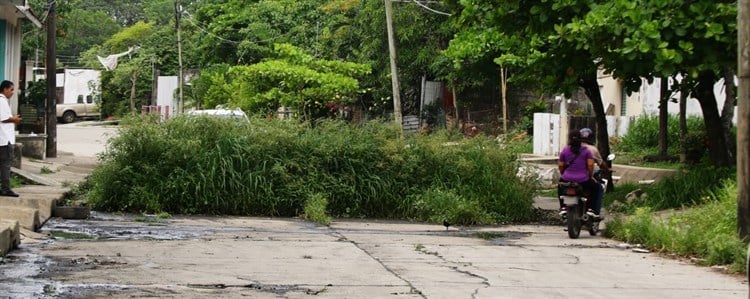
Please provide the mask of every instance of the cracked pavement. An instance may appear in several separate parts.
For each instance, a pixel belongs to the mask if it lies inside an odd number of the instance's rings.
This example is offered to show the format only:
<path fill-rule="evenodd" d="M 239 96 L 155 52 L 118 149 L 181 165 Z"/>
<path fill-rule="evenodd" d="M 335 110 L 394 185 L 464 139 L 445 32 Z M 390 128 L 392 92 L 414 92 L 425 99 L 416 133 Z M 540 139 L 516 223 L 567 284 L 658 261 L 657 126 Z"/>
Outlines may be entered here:
<path fill-rule="evenodd" d="M 377 220 L 339 220 L 326 227 L 295 219 L 235 217 L 177 217 L 169 219 L 140 219 L 136 217 L 96 213 L 88 220 L 50 220 L 41 232 L 56 237 L 23 246 L 0 262 L 0 298 L 50 298 L 109 297 L 113 298 L 154 297 L 205 298 L 209 297 L 296 298 L 320 297 L 325 298 L 570 298 L 587 296 L 613 298 L 747 298 L 748 282 L 740 276 L 724 274 L 717 270 L 659 256 L 653 253 L 637 253 L 607 238 L 583 235 L 577 240 L 569 239 L 561 226 L 525 225 L 445 228 L 441 225 Z"/>

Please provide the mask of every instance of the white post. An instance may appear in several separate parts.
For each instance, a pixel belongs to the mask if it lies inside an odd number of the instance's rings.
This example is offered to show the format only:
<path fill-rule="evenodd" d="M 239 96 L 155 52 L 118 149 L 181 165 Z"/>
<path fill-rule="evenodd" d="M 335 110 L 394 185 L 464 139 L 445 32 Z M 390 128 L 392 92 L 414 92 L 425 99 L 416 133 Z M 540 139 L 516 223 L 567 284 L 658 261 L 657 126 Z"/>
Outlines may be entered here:
<path fill-rule="evenodd" d="M 560 102 L 560 119 L 559 146 L 556 153 L 557 155 L 566 144 L 567 146 L 568 133 L 569 127 L 568 120 L 567 105 L 567 101 L 564 96 L 556 96 L 555 100 Z"/>

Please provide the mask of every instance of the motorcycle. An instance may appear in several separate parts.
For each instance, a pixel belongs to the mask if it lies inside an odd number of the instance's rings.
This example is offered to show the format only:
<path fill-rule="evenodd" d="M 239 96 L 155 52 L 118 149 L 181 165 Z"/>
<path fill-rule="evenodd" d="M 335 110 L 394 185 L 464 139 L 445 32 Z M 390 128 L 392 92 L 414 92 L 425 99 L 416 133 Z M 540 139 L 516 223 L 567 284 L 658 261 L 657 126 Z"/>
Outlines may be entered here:
<path fill-rule="evenodd" d="M 575 239 L 579 237 L 582 228 L 586 228 L 591 236 L 596 236 L 599 231 L 599 225 L 602 219 L 589 211 L 589 200 L 583 187 L 579 184 L 575 182 L 560 182 L 558 185 L 559 195 L 567 209 L 567 214 L 563 217 L 566 222 L 568 235 L 571 239 Z M 608 180 L 601 177 L 601 171 L 596 175 L 598 183 L 602 186 L 601 190 L 607 190 Z M 610 154 L 607 158 L 608 163 L 615 159 L 615 154 Z"/>

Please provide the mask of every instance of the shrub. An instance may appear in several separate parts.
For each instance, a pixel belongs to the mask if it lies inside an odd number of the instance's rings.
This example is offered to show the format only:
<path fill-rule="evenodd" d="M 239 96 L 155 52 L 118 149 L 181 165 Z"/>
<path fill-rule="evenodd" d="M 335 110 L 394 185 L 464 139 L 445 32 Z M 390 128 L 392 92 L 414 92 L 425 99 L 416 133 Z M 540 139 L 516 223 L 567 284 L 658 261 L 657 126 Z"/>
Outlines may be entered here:
<path fill-rule="evenodd" d="M 729 168 L 719 168 L 704 164 L 685 167 L 673 176 L 667 177 L 659 183 L 651 186 L 645 187 L 644 190 L 648 195 L 648 201 L 644 203 L 656 210 L 698 205 L 703 203 L 708 199 L 711 192 L 721 187 L 723 180 L 733 177 L 736 173 L 736 170 Z"/>
<path fill-rule="evenodd" d="M 640 243 L 653 250 L 672 253 L 687 257 L 701 257 L 700 263 L 707 265 L 729 265 L 729 270 L 733 272 L 745 272 L 747 244 L 739 239 L 736 231 L 737 213 L 737 187 L 733 180 L 725 180 L 720 188 L 706 196 L 706 205 L 688 210 L 679 211 L 667 216 L 655 216 L 650 208 L 638 208 L 633 216 L 625 218 L 617 218 L 607 224 L 607 236 L 633 243 Z"/>
<path fill-rule="evenodd" d="M 331 217 L 326 213 L 328 201 L 324 194 L 320 193 L 316 193 L 311 196 L 305 203 L 304 212 L 304 218 L 317 223 L 324 225 L 328 225 L 331 221 Z"/>
<path fill-rule="evenodd" d="M 321 121 L 312 127 L 305 123 L 252 118 L 248 123 L 204 116 L 200 117 L 177 117 L 159 125 L 156 121 L 124 121 L 120 134 L 111 141 L 99 167 L 92 173 L 90 199 L 94 208 L 102 210 L 153 213 L 162 211 L 177 214 L 210 214 L 296 216 L 302 213 L 311 198 L 324 197 L 327 201 L 327 212 L 334 217 L 360 217 L 437 219 L 414 207 L 416 201 L 441 190 L 458 196 L 460 209 L 454 210 L 468 222 L 484 223 L 527 220 L 533 218 L 532 197 L 535 186 L 533 182 L 517 178 L 516 147 L 501 147 L 493 140 L 479 137 L 468 140 L 458 139 L 460 135 L 447 131 L 424 136 L 401 137 L 395 126 L 377 121 L 355 126 L 340 121 Z"/>
<path fill-rule="evenodd" d="M 414 202 L 414 207 L 417 219 L 437 223 L 445 221 L 452 224 L 465 225 L 484 224 L 493 222 L 493 217 L 481 207 L 478 201 L 471 201 L 449 190 L 442 190 L 439 188 L 432 188 L 417 196 L 417 198 Z"/>
<path fill-rule="evenodd" d="M 659 128 L 659 122 L 658 115 L 644 115 L 631 122 L 627 132 L 622 138 L 619 144 L 621 151 L 638 152 L 651 148 L 658 148 Z M 679 152 L 680 136 L 679 123 L 678 116 L 670 115 L 668 121 L 668 140 L 670 152 Z M 687 117 L 687 130 L 688 134 L 698 134 L 705 131 L 704 123 L 702 118 L 694 116 Z M 690 142 L 689 147 L 694 145 Z"/>

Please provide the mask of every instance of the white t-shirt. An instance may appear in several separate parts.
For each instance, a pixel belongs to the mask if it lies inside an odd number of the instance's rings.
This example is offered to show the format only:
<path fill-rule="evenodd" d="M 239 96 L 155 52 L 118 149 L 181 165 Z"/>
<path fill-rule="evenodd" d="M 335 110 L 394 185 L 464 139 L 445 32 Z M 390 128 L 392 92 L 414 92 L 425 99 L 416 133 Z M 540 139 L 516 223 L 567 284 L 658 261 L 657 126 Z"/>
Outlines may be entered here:
<path fill-rule="evenodd" d="M 11 122 L 7 123 L 3 122 L 0 122 L 0 146 L 4 146 L 8 144 L 15 144 L 15 124 Z M 7 120 L 13 116 L 11 110 L 8 99 L 2 94 L 0 94 L 0 121 Z"/>

